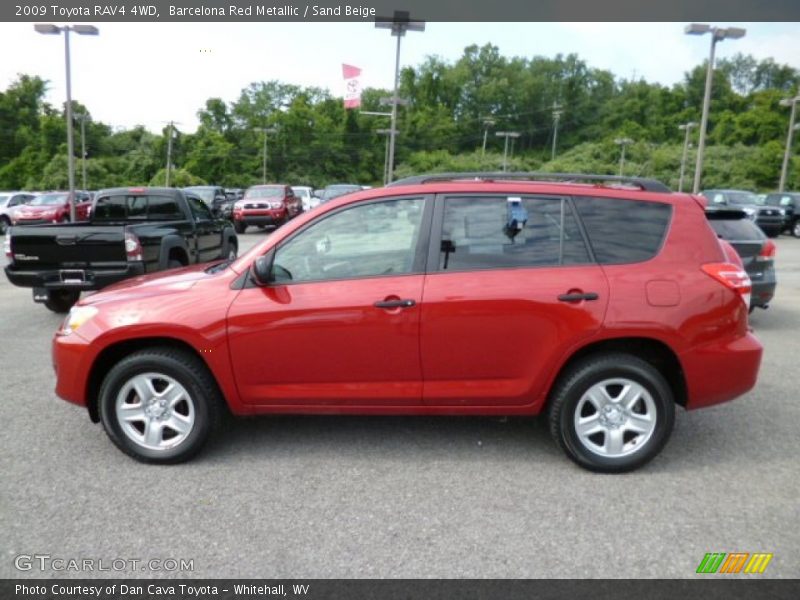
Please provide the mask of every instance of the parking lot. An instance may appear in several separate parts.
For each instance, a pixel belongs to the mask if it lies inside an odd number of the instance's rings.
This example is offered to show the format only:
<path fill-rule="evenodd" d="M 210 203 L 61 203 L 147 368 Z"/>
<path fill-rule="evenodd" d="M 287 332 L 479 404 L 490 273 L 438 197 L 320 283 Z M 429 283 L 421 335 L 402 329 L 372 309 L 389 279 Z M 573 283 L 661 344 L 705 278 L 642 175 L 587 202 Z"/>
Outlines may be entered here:
<path fill-rule="evenodd" d="M 800 478 L 798 340 L 800 336 L 800 240 L 783 236 L 777 241 L 778 290 L 771 309 L 755 311 L 750 322 L 766 349 L 757 389 L 737 401 L 690 413 L 678 411 L 675 430 L 665 450 L 649 465 L 628 475 L 597 475 L 574 466 L 552 442 L 544 419 L 283 416 L 233 421 L 196 461 L 173 467 L 144 466 L 114 448 L 99 425 L 92 425 L 84 411 L 55 398 L 49 341 L 62 318 L 33 303 L 30 290 L 12 286 L 0 275 L 0 394 L 3 418 L 0 430 L 0 545 L 7 554 L 0 559 L 0 577 L 82 577 L 84 572 L 15 569 L 14 558 L 20 554 L 82 559 L 193 560 L 193 572 L 107 571 L 88 576 L 283 577 L 287 578 L 574 577 L 691 577 L 706 552 L 773 552 L 765 577 L 800 577 Z M 243 251 L 264 238 L 265 233 L 253 230 L 239 237 Z"/>

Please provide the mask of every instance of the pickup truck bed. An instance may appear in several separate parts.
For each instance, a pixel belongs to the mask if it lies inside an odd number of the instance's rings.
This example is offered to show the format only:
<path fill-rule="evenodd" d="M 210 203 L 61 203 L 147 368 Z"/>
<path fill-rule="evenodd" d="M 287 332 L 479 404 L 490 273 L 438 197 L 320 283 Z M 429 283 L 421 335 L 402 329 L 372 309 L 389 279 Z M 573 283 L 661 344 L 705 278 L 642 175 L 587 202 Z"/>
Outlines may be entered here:
<path fill-rule="evenodd" d="M 75 303 L 82 291 L 97 290 L 129 277 L 185 265 L 235 257 L 238 250 L 238 242 L 232 225 L 229 221 L 215 218 L 200 199 L 176 189 L 164 188 L 120 188 L 98 192 L 90 222 L 16 227 L 9 229 L 7 249 L 9 264 L 4 271 L 13 285 L 33 288 L 34 300 L 57 312 L 65 312 Z"/>

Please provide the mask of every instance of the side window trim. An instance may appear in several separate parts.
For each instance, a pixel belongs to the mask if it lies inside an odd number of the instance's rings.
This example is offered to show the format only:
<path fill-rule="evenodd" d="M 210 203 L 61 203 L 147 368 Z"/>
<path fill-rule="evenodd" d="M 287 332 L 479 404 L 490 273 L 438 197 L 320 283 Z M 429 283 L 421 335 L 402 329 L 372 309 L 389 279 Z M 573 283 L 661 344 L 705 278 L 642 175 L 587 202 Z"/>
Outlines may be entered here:
<path fill-rule="evenodd" d="M 552 265 L 548 267 L 578 266 L 576 265 L 563 265 L 564 247 L 564 220 L 571 214 L 574 221 L 577 225 L 589 257 L 588 264 L 593 265 L 597 264 L 596 258 L 585 230 L 570 196 L 554 195 L 546 195 L 534 193 L 501 192 L 483 193 L 477 192 L 457 193 L 449 192 L 436 195 L 431 223 L 431 241 L 427 255 L 427 264 L 426 273 L 443 273 L 449 271 L 439 268 L 439 261 L 441 249 L 444 220 L 445 204 L 448 198 L 465 198 L 469 197 L 486 198 L 494 197 L 506 199 L 510 196 L 518 196 L 531 199 L 537 199 L 560 200 L 561 230 L 559 244 L 559 260 L 557 265 Z M 501 266 L 494 268 L 485 268 L 454 270 L 449 272 L 462 272 L 484 270 L 505 270 L 527 268 L 542 268 L 531 265 L 532 266 Z"/>
<path fill-rule="evenodd" d="M 434 206 L 434 196 L 430 194 L 407 194 L 395 196 L 377 198 L 373 200 L 353 202 L 343 206 L 307 223 L 288 237 L 282 240 L 275 246 L 270 247 L 266 253 L 273 251 L 277 254 L 280 249 L 313 226 L 346 210 L 357 207 L 393 201 L 419 199 L 423 201 L 423 211 L 420 224 L 420 229 L 414 256 L 412 271 L 408 273 L 403 273 L 404 276 L 421 275 L 426 273 L 427 251 L 431 234 L 431 216 Z M 344 277 L 346 278 L 288 282 L 284 281 L 270 284 L 269 288 L 275 286 L 293 285 L 337 281 L 343 281 L 355 279 L 371 279 L 385 277 L 392 275 L 372 275 L 364 277 Z M 256 287 L 251 280 L 246 287 Z"/>

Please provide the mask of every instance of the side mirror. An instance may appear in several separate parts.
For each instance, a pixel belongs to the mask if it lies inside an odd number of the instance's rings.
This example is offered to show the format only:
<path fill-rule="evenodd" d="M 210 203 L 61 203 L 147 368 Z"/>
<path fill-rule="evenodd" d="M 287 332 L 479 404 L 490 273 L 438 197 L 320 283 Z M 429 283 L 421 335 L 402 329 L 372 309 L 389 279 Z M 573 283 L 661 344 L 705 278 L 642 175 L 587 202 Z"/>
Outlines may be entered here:
<path fill-rule="evenodd" d="M 271 284 L 272 269 L 274 257 L 274 249 L 265 255 L 258 257 L 253 264 L 252 270 L 253 278 L 258 286 L 265 286 Z"/>

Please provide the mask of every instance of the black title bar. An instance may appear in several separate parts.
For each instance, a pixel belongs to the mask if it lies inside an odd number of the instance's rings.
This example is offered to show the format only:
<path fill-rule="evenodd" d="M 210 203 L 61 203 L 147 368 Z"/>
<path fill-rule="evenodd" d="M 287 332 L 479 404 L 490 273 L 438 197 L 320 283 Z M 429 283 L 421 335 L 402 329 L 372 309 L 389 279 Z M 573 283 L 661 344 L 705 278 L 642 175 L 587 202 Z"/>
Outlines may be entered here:
<path fill-rule="evenodd" d="M 397 10 L 408 11 L 411 19 L 446 22 L 561 21 L 632 22 L 655 21 L 679 22 L 698 21 L 721 22 L 774 21 L 783 22 L 800 21 L 800 1 L 796 0 L 456 0 L 355 0 L 347 3 L 336 0 L 314 0 L 310 2 L 243 0 L 38 0 L 3 0 L 0 4 L 0 21 L 119 22 L 287 22 L 374 21 L 393 14 Z"/>

